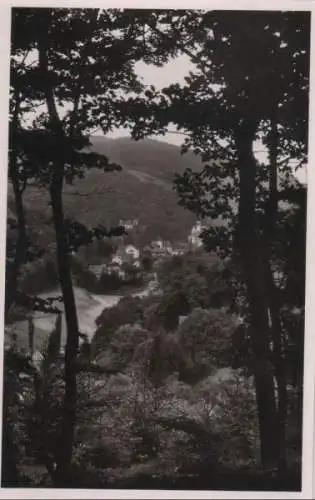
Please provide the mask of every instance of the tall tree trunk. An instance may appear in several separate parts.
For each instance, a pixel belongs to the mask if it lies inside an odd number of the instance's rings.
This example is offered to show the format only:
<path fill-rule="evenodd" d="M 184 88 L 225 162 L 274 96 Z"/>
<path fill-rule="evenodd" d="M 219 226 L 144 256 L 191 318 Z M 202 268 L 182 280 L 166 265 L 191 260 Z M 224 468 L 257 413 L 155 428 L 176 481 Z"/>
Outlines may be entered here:
<path fill-rule="evenodd" d="M 16 210 L 16 214 L 18 226 L 18 234 L 16 244 L 14 257 L 12 265 L 7 269 L 6 285 L 5 308 L 5 319 L 7 319 L 10 309 L 14 302 L 16 295 L 18 279 L 21 266 L 26 260 L 27 245 L 26 222 L 23 201 L 23 193 L 24 187 L 20 185 L 17 162 L 17 152 L 14 143 L 10 157 L 9 170 L 9 177 L 12 183 Z M 11 133 L 14 134 L 18 128 L 18 121 L 20 105 L 20 95 L 19 91 L 16 91 L 15 96 L 15 105 L 11 127 Z"/>
<path fill-rule="evenodd" d="M 60 487 L 71 487 L 71 466 L 75 433 L 77 392 L 77 360 L 79 341 L 79 328 L 71 274 L 71 270 L 64 220 L 62 193 L 64 177 L 64 166 L 62 161 L 54 163 L 53 177 L 51 182 L 50 193 L 56 238 L 58 271 L 65 309 L 65 316 L 67 328 L 67 337 L 65 351 L 65 389 L 63 409 L 63 416 L 60 433 L 59 453 L 56 459 L 55 484 Z M 64 133 L 57 111 L 52 87 L 49 81 L 48 62 L 48 40 L 44 36 L 39 43 L 39 57 L 41 70 L 45 85 L 45 94 L 50 120 L 51 129 L 57 141 L 60 140 L 60 148 L 62 148 Z M 49 27 L 49 18 L 47 23 Z"/>
<path fill-rule="evenodd" d="M 2 439 L 2 453 L 1 476 L 1 487 L 16 487 L 20 486 L 20 475 L 18 469 L 18 451 L 15 439 L 12 421 L 8 415 L 7 403 L 4 400 L 3 404 L 4 408 L 3 410 Z"/>
<path fill-rule="evenodd" d="M 274 358 L 275 372 L 278 389 L 278 442 L 279 448 L 278 467 L 279 477 L 285 475 L 286 469 L 286 431 L 287 409 L 287 391 L 286 370 L 284 354 L 284 341 L 280 311 L 279 293 L 275 284 L 272 269 L 272 246 L 275 234 L 278 210 L 278 167 L 277 163 L 278 157 L 278 147 L 279 137 L 277 125 L 276 114 L 277 107 L 275 106 L 274 112 L 271 118 L 271 125 L 268 142 L 269 152 L 269 197 L 265 217 L 266 221 L 264 230 L 265 236 L 265 271 L 268 284 L 269 307 L 272 326 L 272 339 L 274 351 Z"/>
<path fill-rule="evenodd" d="M 71 275 L 70 263 L 64 229 L 64 219 L 62 201 L 62 193 L 57 179 L 55 179 L 50 190 L 57 247 L 57 261 L 59 277 L 63 296 L 67 329 L 67 336 L 65 354 L 65 384 L 64 407 L 64 414 L 60 436 L 61 436 L 59 449 L 60 453 L 58 457 L 56 475 L 60 486 L 68 486 L 71 479 L 71 466 L 76 418 L 77 383 L 76 379 L 77 365 L 77 359 L 79 343 L 79 331 L 76 307 Z"/>
<path fill-rule="evenodd" d="M 274 356 L 275 374 L 277 382 L 278 396 L 278 412 L 277 433 L 279 450 L 278 463 L 278 469 L 279 477 L 285 477 L 286 471 L 286 434 L 287 412 L 287 392 L 286 369 L 284 354 L 284 338 L 282 328 L 280 313 L 279 293 L 275 286 L 269 262 L 268 261 L 266 269 L 266 275 L 269 282 L 270 312 L 272 327 L 272 334 L 274 350 Z"/>
<path fill-rule="evenodd" d="M 276 437 L 277 427 L 277 412 L 273 374 L 271 362 L 271 353 L 269 343 L 270 333 L 269 328 L 267 288 L 264 272 L 264 265 L 255 213 L 256 171 L 256 162 L 253 152 L 253 144 L 257 124 L 243 122 L 237 130 L 236 145 L 238 157 L 240 177 L 240 192 L 238 225 L 235 237 L 235 248 L 240 260 L 244 282 L 246 286 L 250 318 L 251 341 L 253 356 L 253 368 L 256 391 L 256 397 L 259 421 L 261 458 L 262 467 L 273 468 L 277 467 L 278 445 Z"/>
<path fill-rule="evenodd" d="M 9 165 L 9 177 L 12 183 L 16 210 L 16 214 L 18 226 L 18 233 L 13 262 L 6 272 L 5 309 L 5 321 L 7 321 L 10 309 L 15 300 L 19 273 L 21 266 L 26 261 L 27 241 L 25 215 L 22 194 L 23 196 L 23 187 L 20 186 L 17 164 L 17 153 L 16 148 L 13 148 Z M 9 403 L 7 399 L 6 390 L 4 390 L 3 399 L 3 411 L 2 415 L 3 419 L 2 438 L 2 458 L 1 478 L 2 486 L 9 487 L 18 486 L 20 478 L 17 465 L 17 454 L 18 450 L 14 441 L 14 432 L 9 414 Z M 20 108 L 20 92 L 16 89 L 15 96 L 15 105 L 11 127 L 11 133 L 17 131 Z M 10 143 L 12 138 L 10 136 Z"/>

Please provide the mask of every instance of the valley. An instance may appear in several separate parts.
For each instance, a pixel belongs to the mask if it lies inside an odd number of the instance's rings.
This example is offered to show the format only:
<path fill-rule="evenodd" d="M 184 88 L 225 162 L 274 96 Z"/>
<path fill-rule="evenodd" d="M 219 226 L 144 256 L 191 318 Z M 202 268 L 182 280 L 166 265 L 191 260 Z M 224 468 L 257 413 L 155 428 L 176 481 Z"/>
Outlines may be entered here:
<path fill-rule="evenodd" d="M 72 489 L 227 490 L 299 492 L 304 488 L 305 451 L 303 445 L 305 350 L 308 338 L 304 335 L 306 257 L 307 191 L 300 174 L 308 167 L 310 12 L 289 11 L 55 8 L 13 7 L 11 13 L 9 119 L 5 276 L 3 397 L 1 483 L 6 488 Z"/>

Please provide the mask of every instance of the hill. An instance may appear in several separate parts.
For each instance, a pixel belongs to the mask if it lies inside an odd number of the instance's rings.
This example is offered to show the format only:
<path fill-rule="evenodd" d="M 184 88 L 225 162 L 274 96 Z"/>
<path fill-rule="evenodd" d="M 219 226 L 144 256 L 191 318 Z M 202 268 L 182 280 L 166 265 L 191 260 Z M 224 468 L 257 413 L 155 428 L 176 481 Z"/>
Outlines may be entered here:
<path fill-rule="evenodd" d="M 136 243 L 145 244 L 155 238 L 160 237 L 174 242 L 187 239 L 188 234 L 195 221 L 195 216 L 178 205 L 177 195 L 173 190 L 173 174 L 182 172 L 188 167 L 194 170 L 200 169 L 200 160 L 192 153 L 182 156 L 179 147 L 160 141 L 149 139 L 136 142 L 128 138 L 110 139 L 99 136 L 93 136 L 91 150 L 108 156 L 111 161 L 118 163 L 122 166 L 122 172 L 105 173 L 96 169 L 91 169 L 84 179 L 76 181 L 73 186 L 66 185 L 64 191 L 65 212 L 67 216 L 73 217 L 90 227 L 100 223 L 109 226 L 118 224 L 121 219 L 138 219 L 139 223 L 135 233 Z M 46 245 L 53 241 L 53 231 L 51 225 L 51 215 L 47 193 L 43 190 L 30 185 L 25 192 L 25 203 L 30 229 L 37 234 L 37 239 Z M 11 211 L 14 207 L 11 189 L 9 189 L 8 205 Z"/>
<path fill-rule="evenodd" d="M 139 225 L 128 238 L 136 244 L 145 245 L 153 239 L 160 237 L 173 243 L 185 240 L 196 220 L 193 214 L 179 205 L 177 196 L 173 189 L 174 174 L 183 172 L 187 167 L 195 171 L 201 168 L 200 159 L 191 152 L 181 156 L 179 147 L 165 142 L 149 139 L 134 141 L 126 137 L 115 139 L 109 139 L 102 136 L 92 136 L 90 150 L 105 155 L 112 161 L 122 165 L 122 172 L 105 173 L 93 168 L 88 171 L 84 179 L 77 180 L 73 186 L 65 185 L 64 193 L 65 214 L 78 220 L 89 226 L 100 224 L 110 227 L 119 224 L 120 220 L 138 219 Z M 51 222 L 51 216 L 47 191 L 31 186 L 26 189 L 24 198 L 29 226 L 33 237 L 42 245 L 46 246 L 54 241 L 54 234 Z M 14 212 L 14 199 L 9 185 L 8 208 Z M 292 174 L 292 183 L 298 182 Z"/>
<path fill-rule="evenodd" d="M 199 168 L 201 164 L 199 158 L 191 152 L 181 156 L 179 147 L 162 141 L 150 139 L 146 139 L 139 141 L 134 141 L 126 137 L 115 139 L 109 139 L 99 136 L 94 136 L 90 138 L 92 145 L 91 150 L 101 154 L 107 155 L 114 161 L 120 164 L 130 172 L 140 172 L 149 174 L 163 181 L 172 181 L 174 174 L 180 172 L 189 167 L 195 170 Z"/>

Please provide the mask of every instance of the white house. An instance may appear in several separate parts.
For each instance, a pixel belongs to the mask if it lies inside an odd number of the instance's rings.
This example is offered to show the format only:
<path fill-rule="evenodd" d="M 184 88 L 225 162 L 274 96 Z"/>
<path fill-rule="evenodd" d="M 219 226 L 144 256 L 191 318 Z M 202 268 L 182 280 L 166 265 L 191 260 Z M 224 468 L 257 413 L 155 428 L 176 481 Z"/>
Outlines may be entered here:
<path fill-rule="evenodd" d="M 153 256 L 161 256 L 169 254 L 171 255 L 172 253 L 172 246 L 170 242 L 168 241 L 164 241 L 160 238 L 158 238 L 158 239 L 151 242 L 150 247 L 149 249 Z"/>
<path fill-rule="evenodd" d="M 200 221 L 197 221 L 197 222 L 194 227 L 193 227 L 189 236 L 188 239 L 189 244 L 194 248 L 197 248 L 202 246 L 202 241 L 200 237 L 200 235 L 203 229 L 203 227 Z"/>
<path fill-rule="evenodd" d="M 124 226 L 126 230 L 131 230 L 137 226 L 138 225 L 138 221 L 137 219 L 131 220 L 122 220 L 122 218 L 119 222 L 120 227 L 121 226 Z"/>
<path fill-rule="evenodd" d="M 111 261 L 111 264 L 116 264 L 114 265 L 121 266 L 123 264 L 123 260 L 121 256 L 117 255 L 113 256 L 113 257 Z"/>
<path fill-rule="evenodd" d="M 130 244 L 128 245 L 119 247 L 116 253 L 112 258 L 111 262 L 111 266 L 115 266 L 120 267 L 124 265 L 122 264 L 128 264 L 133 265 L 136 267 L 140 267 L 140 263 L 138 264 L 135 263 L 139 262 L 140 252 L 137 248 Z"/>
<path fill-rule="evenodd" d="M 140 255 L 140 251 L 135 247 L 132 245 L 127 245 L 125 248 L 125 253 L 126 255 L 131 257 L 135 260 L 138 260 Z"/>

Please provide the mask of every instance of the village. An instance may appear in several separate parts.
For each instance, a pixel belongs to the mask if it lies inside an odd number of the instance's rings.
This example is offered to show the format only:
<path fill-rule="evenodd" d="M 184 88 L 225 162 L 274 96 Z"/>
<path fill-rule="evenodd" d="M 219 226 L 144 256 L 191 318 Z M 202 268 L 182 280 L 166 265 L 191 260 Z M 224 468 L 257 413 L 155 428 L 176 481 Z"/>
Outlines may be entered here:
<path fill-rule="evenodd" d="M 194 251 L 202 246 L 200 235 L 204 228 L 200 221 L 196 221 L 198 222 L 193 226 L 186 242 L 185 241 L 174 244 L 159 237 L 142 248 L 136 246 L 125 241 L 124 237 L 121 237 L 118 245 L 111 257 L 101 264 L 96 265 L 94 264 L 89 265 L 89 271 L 93 273 L 98 279 L 105 275 L 118 277 L 122 281 L 129 281 L 131 275 L 135 281 L 139 279 L 143 272 L 152 272 L 162 259 L 177 255 L 182 255 L 190 251 Z M 133 220 L 120 220 L 119 225 L 123 226 L 129 234 L 138 224 L 138 219 Z"/>

